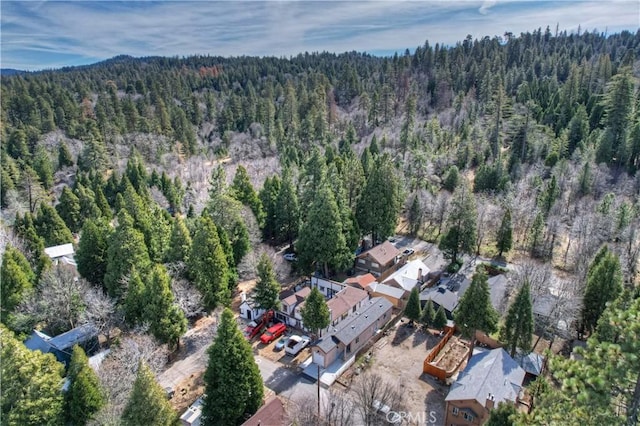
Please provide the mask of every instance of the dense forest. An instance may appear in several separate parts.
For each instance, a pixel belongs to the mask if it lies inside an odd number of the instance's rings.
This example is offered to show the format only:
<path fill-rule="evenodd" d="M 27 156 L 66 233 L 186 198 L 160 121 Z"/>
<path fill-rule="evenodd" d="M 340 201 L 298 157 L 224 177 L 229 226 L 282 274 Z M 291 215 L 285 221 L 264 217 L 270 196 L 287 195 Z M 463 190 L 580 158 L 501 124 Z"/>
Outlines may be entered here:
<path fill-rule="evenodd" d="M 132 386 L 150 386 L 147 367 L 159 371 L 158 355 L 142 340 L 154 338 L 172 350 L 178 347 L 191 320 L 230 303 L 239 280 L 255 278 L 260 254 L 285 247 L 297 253 L 296 272 L 330 276 L 350 270 L 362 239 L 379 242 L 399 231 L 439 244 L 455 272 L 464 254 L 496 258 L 519 264 L 520 277 L 537 297 L 550 291 L 561 298 L 554 310 L 559 318 L 580 306 L 568 329 L 569 338 L 589 338 L 582 365 L 560 357 L 551 360 L 549 377 L 536 385 L 537 403 L 532 413 L 511 421 L 553 425 L 571 413 L 578 424 L 634 424 L 640 410 L 640 327 L 640 34 L 554 33 L 548 28 L 518 35 L 464 40 L 453 46 L 425 44 L 401 55 L 378 57 L 357 53 L 306 53 L 290 58 L 221 57 L 145 58 L 118 57 L 93 65 L 3 76 L 1 82 L 2 323 L 3 385 L 9 382 L 4 370 L 29 357 L 17 340 L 38 327 L 53 335 L 89 322 L 106 332 L 116 326 L 126 331 L 131 358 L 126 380 L 92 378 L 83 385 L 104 388 L 93 401 L 65 402 L 54 385 L 65 374 L 46 357 L 33 357 L 30 371 L 18 371 L 10 378 L 20 384 L 38 374 L 39 393 L 8 397 L 11 385 L 2 388 L 2 424 L 78 424 L 72 406 L 87 406 L 82 418 L 102 424 L 132 417 L 127 395 Z M 79 280 L 65 279 L 66 270 L 52 265 L 43 248 L 74 242 Z M 69 374 L 73 385 L 80 382 L 84 354 L 78 354 Z M 75 391 L 64 396 L 79 399 L 88 392 Z"/>

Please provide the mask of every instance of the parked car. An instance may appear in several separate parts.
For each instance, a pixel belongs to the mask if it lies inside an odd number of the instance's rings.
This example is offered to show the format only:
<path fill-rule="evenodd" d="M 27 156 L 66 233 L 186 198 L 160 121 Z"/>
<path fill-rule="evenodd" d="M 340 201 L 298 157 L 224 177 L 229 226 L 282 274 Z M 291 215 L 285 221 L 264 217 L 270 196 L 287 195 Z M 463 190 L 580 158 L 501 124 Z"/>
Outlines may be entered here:
<path fill-rule="evenodd" d="M 275 344 L 274 349 L 275 351 L 279 351 L 283 349 L 286 345 L 290 337 L 284 336 Z"/>
<path fill-rule="evenodd" d="M 403 254 L 408 257 L 409 256 L 415 253 L 415 250 L 411 248 L 408 248 L 403 251 Z"/>
<path fill-rule="evenodd" d="M 309 336 L 305 336 L 291 335 L 285 347 L 286 353 L 294 356 L 296 355 L 309 344 L 311 340 Z"/>
<path fill-rule="evenodd" d="M 260 339 L 263 344 L 267 344 L 273 341 L 282 335 L 286 330 L 286 325 L 283 323 L 278 323 L 268 328 L 261 336 Z"/>
<path fill-rule="evenodd" d="M 285 254 L 284 255 L 284 259 L 288 261 L 294 262 L 297 261 L 297 258 L 295 254 L 293 253 L 287 253 Z"/>

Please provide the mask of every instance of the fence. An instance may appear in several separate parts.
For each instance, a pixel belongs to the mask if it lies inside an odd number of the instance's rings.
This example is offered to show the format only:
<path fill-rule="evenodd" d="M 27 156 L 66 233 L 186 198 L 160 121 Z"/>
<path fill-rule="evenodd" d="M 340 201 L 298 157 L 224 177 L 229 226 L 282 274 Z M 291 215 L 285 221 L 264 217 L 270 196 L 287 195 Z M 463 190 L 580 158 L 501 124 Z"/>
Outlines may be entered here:
<path fill-rule="evenodd" d="M 454 333 L 454 329 L 450 328 L 443 337 L 441 341 L 431 350 L 425 359 L 423 365 L 423 373 L 425 373 L 435 377 L 442 381 L 445 381 L 447 377 L 447 371 L 431 363 L 438 355 L 442 349 L 448 342 L 451 337 Z"/>

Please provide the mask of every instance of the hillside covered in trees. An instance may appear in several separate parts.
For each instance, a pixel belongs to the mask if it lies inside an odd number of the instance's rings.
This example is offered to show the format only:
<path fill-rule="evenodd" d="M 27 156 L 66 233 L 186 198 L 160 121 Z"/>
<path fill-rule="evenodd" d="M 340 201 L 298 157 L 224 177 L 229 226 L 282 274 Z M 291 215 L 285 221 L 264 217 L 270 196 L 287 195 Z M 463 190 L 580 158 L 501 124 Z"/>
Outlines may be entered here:
<path fill-rule="evenodd" d="M 255 278 L 259 255 L 286 246 L 297 254 L 296 272 L 330 276 L 350 270 L 362 240 L 381 241 L 400 231 L 437 243 L 455 268 L 463 255 L 481 255 L 524 264 L 526 292 L 536 296 L 536 279 L 545 274 L 562 277 L 561 296 L 580 303 L 580 315 L 570 326 L 572 336 L 590 338 L 583 365 L 554 359 L 548 381 L 540 385 L 539 404 L 524 421 L 547 425 L 571 412 L 584 420 L 586 408 L 597 411 L 602 424 L 632 423 L 640 411 L 640 365 L 637 358 L 640 232 L 640 34 L 553 33 L 548 29 L 499 38 L 465 39 L 454 46 L 424 45 L 391 58 L 355 53 L 307 53 L 289 58 L 220 57 L 148 58 L 117 57 L 95 65 L 1 77 L 0 102 L 2 241 L 2 372 L 8 366 L 29 355 L 22 350 L 8 350 L 35 327 L 56 334 L 89 322 L 106 332 L 116 326 L 131 334 L 131 346 L 150 335 L 174 350 L 192 319 L 230 303 L 239 280 Z M 121 384 L 101 382 L 107 396 L 87 403 L 100 421 L 132 415 Z M 79 280 L 65 279 L 65 270 L 52 265 L 43 248 L 74 242 Z M 64 374 L 50 359 L 34 359 L 49 394 Z M 52 418 L 73 417 L 62 397 L 54 394 L 47 409 Z M 130 374 L 125 382 L 139 390 L 149 379 L 152 355 L 146 357 L 137 379 Z M 30 416 L 12 409 L 21 401 L 8 403 L 2 388 L 2 415 Z M 40 411 L 43 401 L 22 408 Z"/>

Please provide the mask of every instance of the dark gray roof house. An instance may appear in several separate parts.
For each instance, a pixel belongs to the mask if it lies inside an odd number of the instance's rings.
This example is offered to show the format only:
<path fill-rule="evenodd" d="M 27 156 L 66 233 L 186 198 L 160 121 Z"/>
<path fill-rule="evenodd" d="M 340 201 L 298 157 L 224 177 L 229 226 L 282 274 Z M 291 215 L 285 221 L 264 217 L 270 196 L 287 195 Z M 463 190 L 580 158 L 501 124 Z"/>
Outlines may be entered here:
<path fill-rule="evenodd" d="M 446 424 L 459 424 L 461 416 L 468 422 L 480 421 L 475 424 L 482 424 L 489 417 L 489 411 L 501 402 L 517 402 L 525 376 L 525 372 L 518 364 L 502 347 L 491 350 L 486 350 L 474 355 L 451 388 L 445 400 L 447 404 Z"/>
<path fill-rule="evenodd" d="M 51 337 L 35 329 L 30 336 L 25 342 L 25 346 L 31 350 L 38 350 L 44 353 L 53 353 L 57 360 L 66 365 L 70 360 L 73 348 L 73 346 L 77 344 L 83 348 L 89 357 L 98 349 L 98 329 L 91 324 L 85 324 L 54 337 Z"/>

